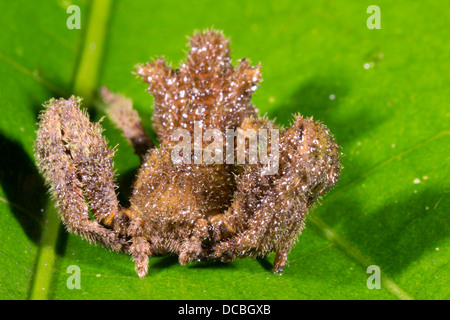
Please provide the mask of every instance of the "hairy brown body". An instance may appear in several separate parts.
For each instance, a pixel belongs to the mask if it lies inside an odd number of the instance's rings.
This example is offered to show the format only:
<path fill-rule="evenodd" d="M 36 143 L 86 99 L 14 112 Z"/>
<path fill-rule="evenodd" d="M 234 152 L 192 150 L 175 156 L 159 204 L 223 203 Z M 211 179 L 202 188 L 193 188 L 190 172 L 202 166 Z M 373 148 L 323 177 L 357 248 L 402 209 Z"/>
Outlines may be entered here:
<path fill-rule="evenodd" d="M 161 58 L 138 67 L 137 72 L 149 86 L 149 93 L 154 96 L 154 123 L 160 146 L 155 148 L 142 127 L 139 117 L 132 107 L 131 101 L 106 89 L 102 92 L 109 116 L 133 146 L 143 161 L 135 181 L 129 207 L 122 208 L 116 199 L 112 159 L 114 151 L 108 148 L 99 124 L 90 123 L 87 115 L 80 110 L 80 98 L 49 100 L 41 117 L 35 148 L 38 165 L 46 180 L 56 201 L 62 220 L 68 229 L 87 239 L 118 251 L 124 251 L 133 256 L 139 276 L 147 274 L 148 256 L 177 254 L 181 264 L 200 259 L 220 259 L 224 262 L 246 256 L 262 256 L 276 251 L 274 270 L 281 273 L 287 260 L 287 255 L 302 229 L 308 209 L 337 182 L 340 169 L 339 148 L 325 125 L 295 115 L 292 127 L 281 131 L 279 145 L 279 168 L 273 175 L 262 174 L 265 165 L 261 163 L 243 164 L 233 159 L 217 163 L 210 163 L 198 157 L 197 151 L 206 151 L 211 140 L 193 141 L 188 163 L 177 163 L 173 157 L 178 140 L 173 138 L 176 130 L 183 129 L 190 137 L 213 128 L 223 136 L 219 146 L 225 151 L 229 145 L 226 134 L 227 130 L 243 130 L 278 129 L 274 123 L 265 118 L 259 118 L 250 98 L 261 80 L 260 66 L 254 68 L 244 59 L 235 68 L 231 63 L 228 40 L 219 32 L 209 31 L 190 37 L 190 50 L 187 60 L 176 70 L 170 69 Z M 250 159 L 248 143 L 244 149 L 246 159 Z M 89 219 L 89 207 L 96 219 Z"/>

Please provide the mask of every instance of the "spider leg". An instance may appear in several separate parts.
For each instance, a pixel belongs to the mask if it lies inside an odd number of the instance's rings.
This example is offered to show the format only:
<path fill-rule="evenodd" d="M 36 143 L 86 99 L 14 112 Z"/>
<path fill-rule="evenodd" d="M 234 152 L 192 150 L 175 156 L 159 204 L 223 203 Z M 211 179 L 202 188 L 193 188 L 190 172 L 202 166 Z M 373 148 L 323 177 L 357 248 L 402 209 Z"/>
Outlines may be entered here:
<path fill-rule="evenodd" d="M 153 117 L 155 130 L 161 144 L 170 143 L 172 133 L 179 128 L 187 129 L 193 135 L 196 122 L 202 122 L 205 129 L 214 128 L 220 130 L 237 127 L 247 117 L 256 115 L 256 109 L 251 102 L 251 97 L 261 80 L 261 65 L 253 67 L 246 59 L 241 60 L 238 66 L 233 67 L 229 53 L 229 41 L 219 32 L 210 30 L 203 33 L 198 33 L 189 39 L 190 48 L 186 61 L 177 69 L 172 69 L 162 58 L 137 66 L 136 74 L 142 77 L 143 81 L 148 84 L 148 92 L 154 96 Z"/>
<path fill-rule="evenodd" d="M 221 242 L 213 248 L 213 257 L 218 258 L 223 262 L 227 262 L 239 258 L 249 256 L 264 256 L 272 252 L 276 252 L 274 264 L 274 272 L 282 274 L 283 268 L 287 261 L 287 255 L 303 227 L 303 222 L 304 216 L 307 210 L 299 202 L 295 205 L 283 208 L 286 204 L 286 199 L 280 200 L 266 198 L 268 199 L 261 202 L 261 209 L 256 211 L 250 219 L 246 230 L 226 240 Z M 278 212 L 271 211 L 275 207 Z M 237 211 L 233 214 L 240 214 Z M 228 220 L 226 216 L 224 221 Z"/>
<path fill-rule="evenodd" d="M 152 141 L 144 129 L 140 118 L 137 112 L 133 108 L 132 101 L 122 95 L 110 92 L 105 86 L 99 91 L 104 101 L 107 106 L 106 111 L 108 116 L 118 129 L 122 130 L 126 139 L 127 139 L 134 149 L 136 154 L 142 159 L 148 151 L 150 149 L 154 147 L 154 146 Z"/>
<path fill-rule="evenodd" d="M 208 225 L 206 219 L 199 219 L 196 224 L 193 230 L 191 238 L 183 242 L 180 251 L 179 257 L 179 261 L 181 265 L 185 265 L 187 263 L 199 258 L 202 253 L 202 241 L 207 237 L 208 233 Z"/>
<path fill-rule="evenodd" d="M 282 274 L 283 272 L 284 267 L 286 264 L 288 260 L 287 256 L 292 247 L 292 243 L 289 243 L 289 244 L 285 246 L 285 248 L 277 252 L 276 253 L 274 260 L 273 267 L 273 272 L 275 273 Z"/>
<path fill-rule="evenodd" d="M 144 236 L 142 230 L 142 220 L 138 217 L 133 217 L 132 213 L 133 211 L 133 206 L 129 209 L 125 209 L 127 214 L 130 218 L 130 222 L 128 230 L 128 236 L 131 237 L 131 244 L 126 250 L 128 254 L 132 255 L 133 259 L 135 263 L 135 269 L 139 277 L 142 278 L 146 276 L 148 272 L 148 264 L 149 258 L 152 254 L 152 250 L 150 244 Z"/>
<path fill-rule="evenodd" d="M 40 122 L 35 145 L 35 153 L 38 166 L 50 188 L 51 194 L 55 200 L 61 218 L 68 230 L 82 236 L 86 239 L 117 251 L 122 249 L 125 244 L 123 233 L 126 218 L 121 213 L 115 191 L 113 165 L 112 158 L 114 151 L 108 148 L 105 140 L 101 135 L 102 130 L 99 124 L 90 123 L 87 115 L 79 109 L 80 99 L 72 96 L 69 100 L 61 99 L 57 100 L 53 99 L 47 103 L 45 112 L 40 115 Z M 96 219 L 92 221 L 89 216 L 89 208 Z M 85 202 L 85 197 L 89 205 Z"/>
<path fill-rule="evenodd" d="M 278 149 L 279 168 L 273 175 L 263 175 L 263 164 L 245 166 L 244 171 L 236 180 L 237 188 L 232 205 L 224 215 L 209 220 L 215 233 L 215 240 L 220 241 L 213 249 L 213 257 L 226 261 L 245 256 L 263 256 L 275 251 L 274 272 L 281 273 L 287 261 L 287 255 L 304 226 L 304 221 L 308 210 L 318 198 L 332 188 L 337 181 L 340 169 L 339 158 L 339 147 L 325 126 L 313 120 L 296 116 L 292 126 L 281 134 Z"/>

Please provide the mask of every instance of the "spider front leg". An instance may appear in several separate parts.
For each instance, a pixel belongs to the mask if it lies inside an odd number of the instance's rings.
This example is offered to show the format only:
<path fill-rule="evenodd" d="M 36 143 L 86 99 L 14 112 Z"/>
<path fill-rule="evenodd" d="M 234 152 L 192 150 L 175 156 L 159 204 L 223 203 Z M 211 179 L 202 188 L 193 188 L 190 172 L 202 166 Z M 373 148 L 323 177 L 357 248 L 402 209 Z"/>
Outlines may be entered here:
<path fill-rule="evenodd" d="M 148 134 L 144 129 L 140 118 L 137 112 L 133 108 L 132 101 L 120 94 L 109 91 L 106 87 L 102 87 L 100 91 L 103 100 L 106 105 L 106 112 L 108 116 L 118 129 L 122 130 L 125 137 L 134 149 L 136 154 L 139 156 L 142 162 L 145 156 L 154 145 Z M 131 213 L 136 209 L 132 207 L 123 210 L 130 219 L 127 235 L 130 237 L 130 245 L 125 251 L 132 256 L 135 263 L 135 270 L 141 279 L 148 273 L 148 262 L 149 258 L 152 254 L 151 246 L 143 235 L 142 226 L 142 220 Z"/>
<path fill-rule="evenodd" d="M 263 175 L 263 164 L 245 166 L 244 171 L 237 179 L 237 188 L 232 205 L 224 215 L 215 217 L 210 221 L 216 236 L 216 241 L 220 241 L 213 249 L 213 257 L 226 261 L 245 256 L 264 256 L 275 251 L 274 272 L 281 273 L 287 261 L 287 256 L 303 227 L 306 213 L 319 197 L 325 194 L 337 182 L 340 169 L 339 158 L 340 154 L 339 147 L 335 142 L 328 129 L 323 125 L 310 119 L 296 116 L 293 125 L 281 134 L 278 149 L 279 169 L 274 175 Z"/>
<path fill-rule="evenodd" d="M 40 116 L 40 121 L 35 144 L 35 155 L 39 169 L 50 187 L 50 191 L 56 202 L 61 219 L 69 231 L 76 233 L 86 239 L 117 251 L 121 250 L 127 243 L 124 237 L 127 217 L 120 210 L 115 191 L 113 165 L 112 158 L 115 152 L 108 148 L 105 140 L 101 134 L 102 129 L 99 124 L 93 124 L 89 121 L 88 116 L 79 109 L 81 99 L 72 96 L 69 100 L 61 99 L 57 100 L 52 99 L 45 105 L 46 109 Z M 96 219 L 92 221 L 89 216 L 89 207 Z M 86 204 L 85 197 L 89 205 Z"/>
<path fill-rule="evenodd" d="M 208 225 L 207 220 L 203 219 L 199 219 L 196 223 L 192 231 L 192 235 L 189 239 L 184 241 L 181 247 L 179 258 L 180 264 L 183 265 L 201 257 L 202 253 L 202 241 L 207 238 L 208 232 Z"/>
<path fill-rule="evenodd" d="M 276 252 L 273 268 L 274 273 L 282 273 L 284 267 L 287 262 L 287 256 L 290 251 L 293 244 L 300 233 L 304 225 L 303 220 L 307 210 L 301 203 L 286 206 L 286 201 L 269 197 L 260 202 L 261 209 L 255 212 L 251 217 L 245 231 L 232 237 L 228 240 L 221 242 L 213 248 L 215 258 L 219 258 L 223 262 L 227 262 L 238 258 L 250 256 L 255 257 L 264 256 L 272 252 Z M 225 215 L 223 221 L 231 226 L 230 219 Z M 232 215 L 246 215 L 246 212 L 233 212 Z M 272 211 L 275 207 L 277 211 Z M 228 211 L 227 215 L 233 211 Z"/>

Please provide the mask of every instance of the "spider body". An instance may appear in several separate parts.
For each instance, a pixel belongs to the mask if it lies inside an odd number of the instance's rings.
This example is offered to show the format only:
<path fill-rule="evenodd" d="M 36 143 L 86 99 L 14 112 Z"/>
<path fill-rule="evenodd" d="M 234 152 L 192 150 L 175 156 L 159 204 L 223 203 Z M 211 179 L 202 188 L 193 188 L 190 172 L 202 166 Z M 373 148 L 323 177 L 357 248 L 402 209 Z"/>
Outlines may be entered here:
<path fill-rule="evenodd" d="M 68 230 L 111 249 L 128 253 L 134 258 L 138 275 L 143 278 L 147 273 L 148 257 L 158 255 L 177 254 L 181 264 L 203 259 L 219 259 L 224 262 L 248 256 L 263 256 L 275 251 L 274 271 L 281 273 L 287 260 L 287 255 L 304 226 L 305 215 L 310 207 L 337 182 L 340 170 L 338 146 L 327 128 L 318 122 L 296 115 L 290 128 L 282 130 L 266 118 L 259 118 L 250 98 L 261 80 L 260 66 L 252 67 L 247 60 L 241 60 L 239 66 L 233 67 L 231 63 L 228 40 L 220 33 L 210 30 L 190 37 L 190 49 L 187 60 L 176 70 L 170 69 L 161 58 L 137 67 L 137 73 L 149 86 L 149 93 L 154 96 L 154 123 L 160 146 L 156 149 L 142 127 L 140 119 L 129 100 L 104 88 L 101 93 L 106 104 L 109 117 L 124 134 L 143 161 L 135 180 L 129 207 L 121 207 L 116 197 L 112 158 L 115 151 L 108 148 L 99 123 L 90 123 L 87 113 L 80 110 L 80 98 L 50 100 L 41 116 L 35 147 L 37 163 L 49 186 L 62 220 Z M 267 163 L 248 163 L 237 161 L 239 157 L 220 154 L 219 149 L 237 151 L 235 136 L 230 140 L 227 134 L 230 129 L 243 131 L 280 130 L 279 140 L 261 140 L 271 157 L 276 157 L 277 170 L 270 174 L 263 174 Z M 174 161 L 182 135 L 195 137 L 199 129 L 213 134 L 203 139 L 186 142 L 184 136 L 183 162 Z M 242 147 L 244 159 L 249 160 L 251 156 L 251 138 Z M 203 155 L 214 155 L 215 162 L 208 161 Z M 94 221 L 89 218 L 89 208 L 95 217 Z"/>

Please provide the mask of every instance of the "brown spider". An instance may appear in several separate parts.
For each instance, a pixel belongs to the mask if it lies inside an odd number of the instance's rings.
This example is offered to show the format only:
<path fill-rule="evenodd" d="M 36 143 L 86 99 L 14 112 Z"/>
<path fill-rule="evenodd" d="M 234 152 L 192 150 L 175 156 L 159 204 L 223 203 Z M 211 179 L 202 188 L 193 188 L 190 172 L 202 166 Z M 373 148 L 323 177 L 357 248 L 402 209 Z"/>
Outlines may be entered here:
<path fill-rule="evenodd" d="M 219 259 L 224 262 L 248 256 L 255 257 L 275 252 L 274 272 L 281 273 L 293 244 L 302 230 L 307 210 L 337 182 L 340 170 L 339 147 L 326 127 L 312 119 L 295 116 L 291 127 L 280 131 L 279 142 L 260 138 L 258 147 L 277 157 L 277 170 L 270 174 L 263 174 L 267 166 L 262 162 L 241 163 L 233 156 L 225 161 L 218 147 L 237 149 L 236 135 L 230 141 L 225 131 L 238 129 L 242 132 L 268 130 L 278 130 L 277 125 L 265 118 L 259 118 L 250 98 L 261 79 L 260 66 L 252 67 L 244 58 L 236 68 L 231 65 L 228 40 L 219 32 L 209 30 L 190 37 L 190 50 L 186 61 L 176 70 L 170 69 L 161 58 L 137 67 L 137 73 L 149 86 L 148 92 L 154 96 L 154 125 L 160 145 L 156 149 L 142 127 L 140 118 L 129 100 L 104 88 L 101 93 L 107 106 L 108 115 L 133 146 L 142 161 L 133 189 L 129 208 L 121 207 L 116 197 L 113 166 L 114 150 L 108 148 L 100 124 L 90 122 L 86 113 L 80 110 L 80 98 L 49 100 L 41 116 L 35 147 L 37 163 L 49 186 L 62 220 L 68 230 L 113 250 L 125 252 L 133 257 L 138 275 L 144 278 L 148 268 L 148 256 L 177 254 L 181 264 L 204 259 Z M 214 149 L 208 139 L 183 144 L 187 149 L 177 149 L 181 136 L 174 134 L 179 131 L 195 136 L 199 127 L 202 130 L 214 129 Z M 244 140 L 244 160 L 251 157 L 251 136 Z M 215 156 L 213 162 L 197 157 L 207 150 Z M 173 161 L 182 153 L 185 161 Z M 89 209 L 95 218 L 90 218 Z"/>

